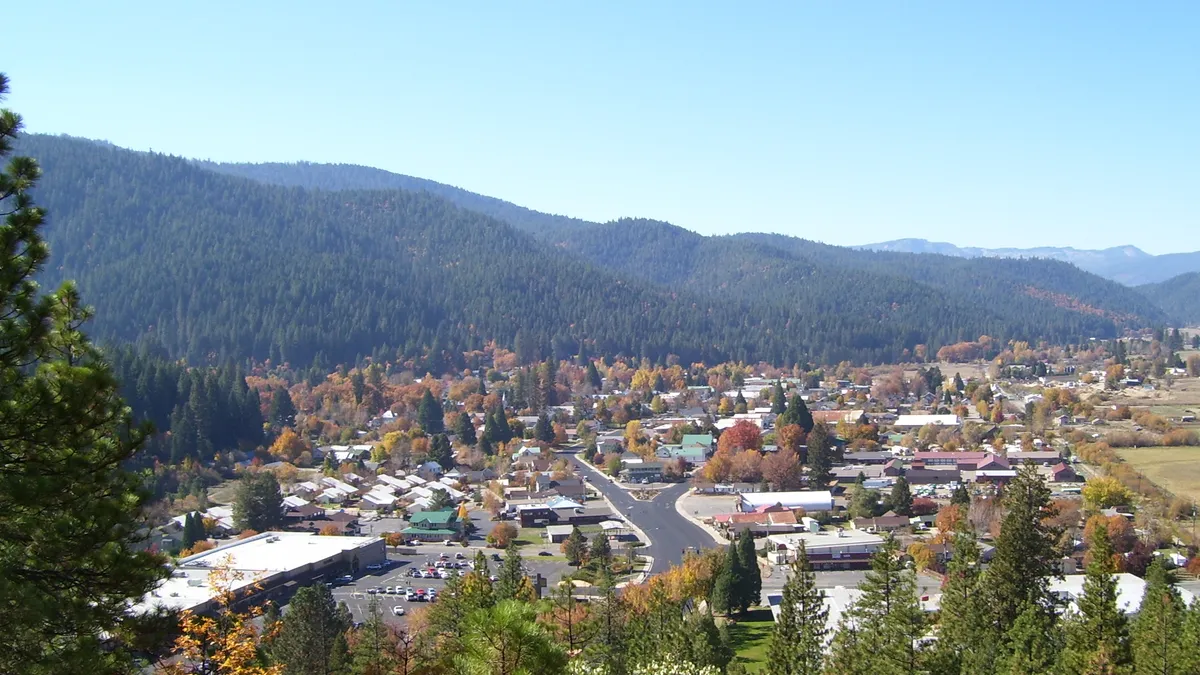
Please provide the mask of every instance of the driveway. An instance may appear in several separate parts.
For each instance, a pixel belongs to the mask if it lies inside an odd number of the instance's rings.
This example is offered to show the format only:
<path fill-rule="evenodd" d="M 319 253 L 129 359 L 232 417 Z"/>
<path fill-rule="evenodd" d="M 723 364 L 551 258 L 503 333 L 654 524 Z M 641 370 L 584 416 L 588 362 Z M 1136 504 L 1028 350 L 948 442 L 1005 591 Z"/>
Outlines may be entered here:
<path fill-rule="evenodd" d="M 664 573 L 671 565 L 681 563 L 685 550 L 689 547 L 704 548 L 713 546 L 713 540 L 711 536 L 675 510 L 675 499 L 691 488 L 687 483 L 671 484 L 663 488 L 652 501 L 640 501 L 635 499 L 626 491 L 609 482 L 608 478 L 576 458 L 573 453 L 559 453 L 562 457 L 573 463 L 576 471 L 587 478 L 593 487 L 604 494 L 624 517 L 642 529 L 651 540 L 651 544 L 642 551 L 655 559 L 650 574 Z"/>

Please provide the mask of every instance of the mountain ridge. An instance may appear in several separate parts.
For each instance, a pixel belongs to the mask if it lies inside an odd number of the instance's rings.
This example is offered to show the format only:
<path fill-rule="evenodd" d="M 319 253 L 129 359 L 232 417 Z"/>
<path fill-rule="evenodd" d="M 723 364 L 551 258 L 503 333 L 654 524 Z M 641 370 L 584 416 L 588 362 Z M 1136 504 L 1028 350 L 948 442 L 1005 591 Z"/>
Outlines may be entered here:
<path fill-rule="evenodd" d="M 855 249 L 903 253 L 933 253 L 955 257 L 972 258 L 989 257 L 1012 258 L 1047 258 L 1071 263 L 1085 270 L 1129 286 L 1137 286 L 1166 280 L 1179 274 L 1200 270 L 1200 252 L 1187 252 L 1156 255 L 1147 253 L 1134 245 L 1125 245 L 1099 249 L 1080 249 L 1072 247 L 992 248 L 976 247 L 962 247 L 946 242 L 936 242 L 918 238 L 903 238 L 884 242 L 854 246 Z"/>
<path fill-rule="evenodd" d="M 44 281 L 76 278 L 86 300 L 97 307 L 96 337 L 131 342 L 149 341 L 171 356 L 195 362 L 248 358 L 328 365 L 372 358 L 412 360 L 414 369 L 467 368 L 463 355 L 493 343 L 536 357 L 588 354 L 702 361 L 880 363 L 909 358 L 920 344 L 930 349 L 986 334 L 1001 340 L 1060 341 L 1114 337 L 1125 330 L 1163 323 L 1165 315 L 1144 296 L 1061 262 L 993 259 L 982 263 L 957 258 L 857 251 L 779 235 L 704 236 L 665 222 L 631 219 L 603 223 L 534 219 L 521 228 L 424 190 L 356 189 L 353 175 L 333 189 L 281 185 L 216 171 L 186 158 L 126 150 L 56 136 L 23 136 L 17 148 L 41 162 L 45 173 L 33 195 L 50 213 L 46 234 L 53 253 Z M 296 165 L 277 165 L 273 172 L 297 171 Z"/>

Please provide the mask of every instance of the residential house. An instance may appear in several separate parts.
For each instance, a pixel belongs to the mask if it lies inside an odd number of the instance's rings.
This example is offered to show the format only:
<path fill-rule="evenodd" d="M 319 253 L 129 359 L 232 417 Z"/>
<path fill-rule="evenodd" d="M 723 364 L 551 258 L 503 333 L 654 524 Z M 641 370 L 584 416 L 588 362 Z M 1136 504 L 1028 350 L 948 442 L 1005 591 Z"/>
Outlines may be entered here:
<path fill-rule="evenodd" d="M 629 463 L 624 465 L 619 474 L 620 479 L 629 482 L 637 482 L 641 481 L 654 482 L 661 479 L 665 463 L 656 461 L 652 462 L 644 462 L 639 463 Z"/>
<path fill-rule="evenodd" d="M 852 521 L 853 527 L 858 530 L 861 530 L 873 533 L 888 532 L 893 532 L 910 526 L 909 517 L 897 515 L 892 512 L 889 512 L 881 516 L 869 518 L 857 518 Z"/>

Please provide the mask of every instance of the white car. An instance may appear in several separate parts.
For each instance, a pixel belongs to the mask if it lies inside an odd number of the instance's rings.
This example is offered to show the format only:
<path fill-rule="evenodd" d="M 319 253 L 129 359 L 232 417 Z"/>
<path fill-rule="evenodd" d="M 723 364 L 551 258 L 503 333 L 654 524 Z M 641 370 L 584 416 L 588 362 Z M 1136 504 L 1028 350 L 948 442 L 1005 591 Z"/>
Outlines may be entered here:
<path fill-rule="evenodd" d="M 394 616 L 401 616 L 405 615 L 405 607 L 397 605 L 392 608 L 392 612 Z"/>
<path fill-rule="evenodd" d="M 440 573 L 440 578 L 445 579 L 449 579 L 451 575 L 450 572 L 446 571 L 447 570 L 442 570 Z"/>

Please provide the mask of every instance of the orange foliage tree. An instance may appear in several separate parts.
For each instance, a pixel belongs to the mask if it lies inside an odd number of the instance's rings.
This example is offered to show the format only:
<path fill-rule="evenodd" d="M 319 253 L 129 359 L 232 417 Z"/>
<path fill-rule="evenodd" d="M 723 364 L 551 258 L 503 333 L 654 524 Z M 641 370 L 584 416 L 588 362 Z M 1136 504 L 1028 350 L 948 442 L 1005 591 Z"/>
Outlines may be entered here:
<path fill-rule="evenodd" d="M 234 589 L 244 578 L 244 573 L 231 569 L 232 557 L 226 557 L 209 575 L 209 582 L 216 591 L 217 610 L 210 616 L 204 616 L 185 609 L 180 618 L 180 633 L 175 642 L 173 652 L 176 660 L 158 671 L 167 675 L 184 675 L 196 672 L 203 672 L 210 675 L 282 675 L 283 671 L 281 665 L 267 666 L 262 663 L 259 648 L 262 635 L 253 620 L 262 614 L 262 608 L 255 606 L 241 613 L 231 609 L 240 594 Z M 203 666 L 205 670 L 197 671 L 196 666 Z"/>
<path fill-rule="evenodd" d="M 739 420 L 736 424 L 722 432 L 718 441 L 718 450 L 727 449 L 733 451 L 739 451 L 749 449 L 757 450 L 761 448 L 761 431 L 755 424 L 745 420 Z"/>

